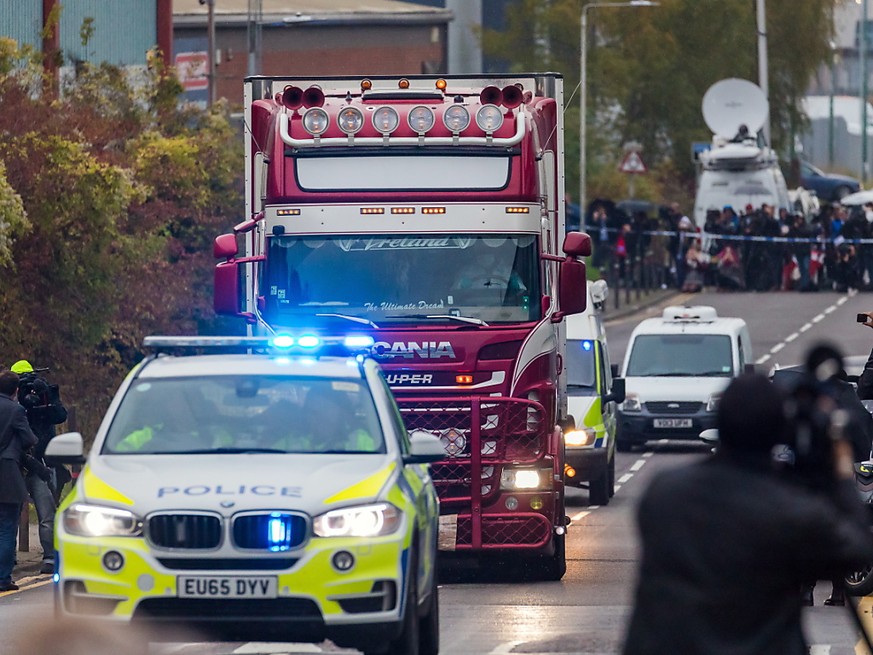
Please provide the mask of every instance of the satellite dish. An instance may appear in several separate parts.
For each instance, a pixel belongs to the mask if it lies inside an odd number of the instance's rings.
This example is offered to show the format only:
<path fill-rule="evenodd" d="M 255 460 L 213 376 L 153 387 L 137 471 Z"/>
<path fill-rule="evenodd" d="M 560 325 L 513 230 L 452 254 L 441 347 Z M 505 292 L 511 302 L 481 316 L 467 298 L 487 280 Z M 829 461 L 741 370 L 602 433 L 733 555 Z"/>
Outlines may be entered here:
<path fill-rule="evenodd" d="M 763 126 L 769 113 L 768 103 L 764 93 L 759 86 L 747 80 L 736 78 L 728 78 L 715 83 L 706 92 L 702 101 L 702 111 L 705 122 L 714 135 L 730 139 L 736 134 L 740 125 L 745 124 L 753 138 Z"/>

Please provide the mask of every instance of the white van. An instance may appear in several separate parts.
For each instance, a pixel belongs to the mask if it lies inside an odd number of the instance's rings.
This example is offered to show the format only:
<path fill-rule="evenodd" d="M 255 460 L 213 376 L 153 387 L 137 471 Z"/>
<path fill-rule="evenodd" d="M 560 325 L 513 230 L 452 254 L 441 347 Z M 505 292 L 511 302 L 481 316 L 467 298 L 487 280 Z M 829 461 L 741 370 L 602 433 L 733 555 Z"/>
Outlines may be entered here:
<path fill-rule="evenodd" d="M 712 306 L 671 306 L 664 309 L 661 317 L 644 320 L 634 329 L 629 342 L 621 371 L 626 383 L 626 396 L 618 411 L 617 449 L 623 452 L 652 439 L 674 439 L 697 440 L 702 430 L 716 427 L 716 414 L 719 398 L 732 379 L 753 367 L 752 345 L 746 322 L 740 318 L 719 317 Z"/>
<path fill-rule="evenodd" d="M 604 280 L 588 281 L 588 304 L 585 312 L 566 317 L 567 329 L 566 369 L 567 373 L 568 413 L 575 419 L 575 425 L 569 426 L 564 434 L 566 467 L 565 480 L 568 485 L 588 486 L 590 505 L 606 505 L 614 494 L 616 405 L 624 399 L 624 381 L 612 376 L 605 330 L 602 321 L 602 310 L 607 297 L 607 286 Z"/>

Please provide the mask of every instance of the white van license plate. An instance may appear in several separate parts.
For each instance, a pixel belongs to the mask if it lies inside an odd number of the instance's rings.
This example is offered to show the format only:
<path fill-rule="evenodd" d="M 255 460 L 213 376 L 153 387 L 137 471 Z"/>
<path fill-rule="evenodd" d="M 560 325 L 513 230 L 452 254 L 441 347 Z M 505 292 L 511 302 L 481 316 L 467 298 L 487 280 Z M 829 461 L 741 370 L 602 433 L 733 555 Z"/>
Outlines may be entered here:
<path fill-rule="evenodd" d="M 179 576 L 177 580 L 177 596 L 185 598 L 277 598 L 277 577 L 223 576 Z"/>
<path fill-rule="evenodd" d="M 693 425 L 692 419 L 663 418 L 665 419 L 654 419 L 653 424 L 654 428 L 691 428 Z"/>

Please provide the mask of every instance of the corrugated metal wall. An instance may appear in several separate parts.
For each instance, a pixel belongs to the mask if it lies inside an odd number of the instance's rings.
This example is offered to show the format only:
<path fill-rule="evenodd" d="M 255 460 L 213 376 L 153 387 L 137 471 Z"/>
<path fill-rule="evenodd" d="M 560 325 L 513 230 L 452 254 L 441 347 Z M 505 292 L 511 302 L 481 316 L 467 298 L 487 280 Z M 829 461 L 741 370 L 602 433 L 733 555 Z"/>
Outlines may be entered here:
<path fill-rule="evenodd" d="M 157 44 L 156 13 L 156 0 L 62 0 L 63 9 L 61 18 L 60 43 L 67 63 L 76 60 L 97 63 L 103 61 L 118 65 L 145 65 L 147 51 Z M 80 32 L 85 18 L 93 18 L 92 28 L 94 32 L 87 45 L 83 46 Z"/>
<path fill-rule="evenodd" d="M 38 48 L 41 46 L 42 0 L 0 0 L 0 36 L 12 38 L 18 42 L 19 46 L 28 45 Z"/>

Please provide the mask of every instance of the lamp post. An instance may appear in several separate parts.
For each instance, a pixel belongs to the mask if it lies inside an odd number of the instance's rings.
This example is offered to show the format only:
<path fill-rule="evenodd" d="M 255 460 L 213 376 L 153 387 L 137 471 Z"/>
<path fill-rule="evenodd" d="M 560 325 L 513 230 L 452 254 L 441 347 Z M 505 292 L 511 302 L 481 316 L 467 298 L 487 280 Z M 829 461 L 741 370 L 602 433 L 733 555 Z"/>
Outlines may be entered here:
<path fill-rule="evenodd" d="M 580 227 L 584 226 L 586 208 L 585 204 L 586 198 L 586 116 L 587 94 L 586 66 L 587 60 L 587 13 L 589 9 L 608 7 L 645 7 L 658 6 L 660 3 L 649 0 L 630 0 L 626 2 L 594 2 L 583 5 L 581 16 L 580 43 L 580 133 L 579 196 Z"/>
<path fill-rule="evenodd" d="M 868 84 L 867 61 L 868 48 L 867 39 L 868 5 L 867 0 L 862 0 L 862 24 L 860 36 L 860 89 L 861 111 L 861 134 L 862 138 L 861 161 L 861 182 L 863 186 L 866 182 L 867 178 L 867 152 L 868 148 L 867 137 L 867 106 Z"/>

